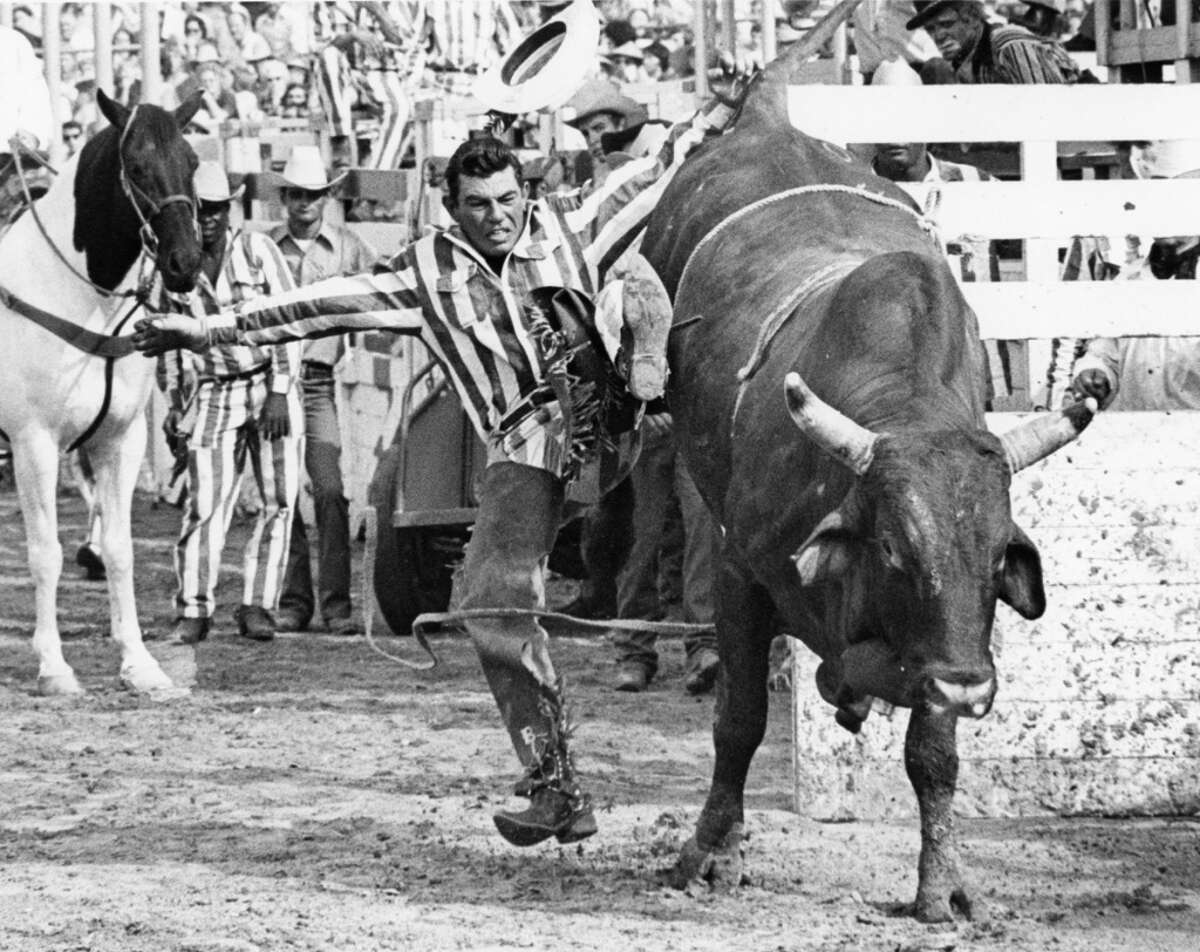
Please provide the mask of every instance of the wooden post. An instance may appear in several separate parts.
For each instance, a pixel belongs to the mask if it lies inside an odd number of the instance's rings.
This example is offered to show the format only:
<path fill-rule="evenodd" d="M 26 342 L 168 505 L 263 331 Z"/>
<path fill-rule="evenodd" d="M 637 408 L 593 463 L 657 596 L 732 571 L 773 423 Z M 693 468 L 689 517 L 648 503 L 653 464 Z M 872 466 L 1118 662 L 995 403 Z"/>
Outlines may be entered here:
<path fill-rule="evenodd" d="M 52 126 L 52 141 L 49 147 L 50 161 L 55 164 L 60 163 L 65 157 L 65 146 L 62 141 L 61 133 L 62 123 L 68 118 L 63 115 L 62 92 L 62 52 L 59 20 L 60 4 L 51 2 L 43 6 L 43 39 L 44 69 L 51 102 Z"/>
<path fill-rule="evenodd" d="M 848 70 L 849 61 L 847 32 L 845 22 L 838 26 L 833 38 L 831 46 L 832 48 L 835 83 L 843 85 L 849 83 Z"/>
<path fill-rule="evenodd" d="M 727 52 L 733 54 L 737 47 L 736 23 L 735 0 L 722 0 L 720 9 L 722 45 Z"/>
<path fill-rule="evenodd" d="M 1190 39 L 1192 23 L 1192 5 L 1188 3 L 1176 2 L 1176 17 L 1177 57 L 1174 63 L 1176 84 L 1180 84 L 1200 81 L 1200 61 L 1190 59 Z"/>
<path fill-rule="evenodd" d="M 141 7 L 141 54 L 142 80 L 141 101 L 145 103 L 157 104 L 161 101 L 162 81 L 160 60 L 161 2 L 156 1 L 143 3 Z"/>
<path fill-rule="evenodd" d="M 709 93 L 707 74 L 707 0 L 696 0 L 694 7 L 693 27 L 694 43 L 695 91 L 697 101 L 702 102 L 707 100 Z"/>
<path fill-rule="evenodd" d="M 765 66 L 777 57 L 777 50 L 774 13 L 775 0 L 762 0 L 761 9 L 761 36 L 763 62 Z"/>
<path fill-rule="evenodd" d="M 112 50 L 112 21 L 111 8 L 108 2 L 100 2 L 93 7 L 95 59 L 95 78 L 97 89 L 101 89 L 111 96 L 115 90 Z"/>

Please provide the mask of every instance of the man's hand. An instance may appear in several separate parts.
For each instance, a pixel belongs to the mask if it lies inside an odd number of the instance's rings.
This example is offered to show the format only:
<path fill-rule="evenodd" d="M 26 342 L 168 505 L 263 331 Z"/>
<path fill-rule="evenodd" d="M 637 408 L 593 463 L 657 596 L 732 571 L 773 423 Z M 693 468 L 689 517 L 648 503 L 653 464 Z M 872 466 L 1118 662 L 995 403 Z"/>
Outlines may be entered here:
<path fill-rule="evenodd" d="M 132 345 L 150 358 L 175 350 L 184 349 L 199 352 L 205 350 L 208 344 L 203 324 L 194 318 L 183 315 L 150 314 L 136 322 Z"/>
<path fill-rule="evenodd" d="M 267 396 L 259 421 L 259 430 L 267 438 L 272 440 L 285 437 L 290 434 L 290 419 L 287 396 L 283 394 L 271 393 Z"/>
<path fill-rule="evenodd" d="M 162 429 L 167 441 L 168 446 L 173 456 L 177 460 L 182 456 L 186 457 L 188 440 L 187 435 L 180 432 L 180 428 L 184 417 L 184 411 L 177 409 L 169 409 L 162 425 Z"/>
<path fill-rule="evenodd" d="M 672 428 L 672 418 L 670 413 L 647 414 L 642 421 L 641 428 L 645 438 L 656 440 L 665 439 L 670 436 Z"/>
<path fill-rule="evenodd" d="M 1109 380 L 1102 370 L 1095 368 L 1090 368 L 1080 372 L 1073 381 L 1072 388 L 1083 397 L 1094 397 L 1102 407 L 1106 403 L 1112 389 Z"/>

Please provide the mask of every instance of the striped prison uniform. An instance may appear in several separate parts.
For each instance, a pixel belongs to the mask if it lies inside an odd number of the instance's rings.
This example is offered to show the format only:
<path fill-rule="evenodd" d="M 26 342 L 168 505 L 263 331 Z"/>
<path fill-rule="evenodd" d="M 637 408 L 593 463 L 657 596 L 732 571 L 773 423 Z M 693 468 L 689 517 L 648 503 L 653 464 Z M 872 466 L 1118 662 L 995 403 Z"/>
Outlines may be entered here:
<path fill-rule="evenodd" d="M 188 493 L 175 558 L 177 581 L 176 607 L 183 617 L 212 617 L 222 552 L 248 457 L 262 504 L 244 553 L 242 603 L 272 609 L 277 601 L 287 558 L 292 512 L 298 492 L 303 441 L 301 407 L 295 380 L 300 368 L 300 344 L 264 346 L 234 343 L 211 349 L 200 355 L 176 351 L 163 357 L 160 372 L 171 408 L 186 412 L 188 439 L 187 476 Z M 203 273 L 195 290 L 185 295 L 162 291 L 159 310 L 201 318 L 258 298 L 291 290 L 295 286 L 283 255 L 265 234 L 231 231 L 227 234 L 225 254 L 215 288 Z M 267 441 L 260 438 L 257 422 L 269 393 L 286 394 L 291 428 L 288 436 Z M 188 377 L 195 378 L 194 392 L 187 394 Z"/>
<path fill-rule="evenodd" d="M 957 82 L 968 84 L 1072 84 L 1078 82 L 1081 72 L 1079 65 L 1060 44 L 1052 40 L 1036 36 L 1019 26 L 986 24 L 980 39 L 972 53 L 954 69 Z"/>
<path fill-rule="evenodd" d="M 543 286 L 567 287 L 594 297 L 617 259 L 640 232 L 683 158 L 710 132 L 724 127 L 731 111 L 716 102 L 687 122 L 676 125 L 659 153 L 625 163 L 582 202 L 558 203 L 551 197 L 532 202 L 522 234 L 497 275 L 455 228 L 434 231 L 412 244 L 375 273 L 335 278 L 204 318 L 210 341 L 269 344 L 347 331 L 375 329 L 418 335 L 446 370 L 474 427 L 489 446 L 489 461 L 505 460 L 545 469 L 562 478 L 572 474 L 571 448 L 565 445 L 563 413 L 547 383 L 525 299 L 528 291 Z"/>

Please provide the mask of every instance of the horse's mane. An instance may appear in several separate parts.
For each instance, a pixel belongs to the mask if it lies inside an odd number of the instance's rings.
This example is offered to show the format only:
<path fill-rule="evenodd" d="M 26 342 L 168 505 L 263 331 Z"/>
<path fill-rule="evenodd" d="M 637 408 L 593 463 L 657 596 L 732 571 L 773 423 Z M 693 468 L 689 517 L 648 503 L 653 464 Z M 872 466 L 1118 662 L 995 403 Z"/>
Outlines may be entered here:
<path fill-rule="evenodd" d="M 132 206 L 120 187 L 119 130 L 110 124 L 92 138 L 81 150 L 74 185 L 75 215 L 73 238 L 75 249 L 85 253 L 89 278 L 98 285 L 110 290 L 119 283 L 136 260 L 140 251 L 139 222 Z M 179 134 L 172 114 L 156 107 L 144 106 L 137 110 L 137 135 L 148 137 L 164 157 L 168 146 Z"/>

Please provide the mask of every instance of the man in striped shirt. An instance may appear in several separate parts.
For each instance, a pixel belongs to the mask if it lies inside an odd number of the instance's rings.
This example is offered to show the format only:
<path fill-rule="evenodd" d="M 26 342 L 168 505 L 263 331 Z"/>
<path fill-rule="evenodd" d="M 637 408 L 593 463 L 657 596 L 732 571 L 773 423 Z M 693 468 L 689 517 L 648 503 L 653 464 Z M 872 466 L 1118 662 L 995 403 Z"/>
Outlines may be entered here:
<path fill-rule="evenodd" d="M 257 641 L 271 640 L 276 632 L 271 612 L 278 598 L 288 553 L 288 535 L 300 478 L 302 415 L 295 381 L 300 365 L 300 343 L 270 344 L 228 342 L 195 355 L 179 350 L 164 354 L 158 371 L 170 405 L 164 428 L 172 442 L 186 441 L 188 491 L 181 534 L 175 552 L 177 619 L 171 637 L 176 642 L 193 643 L 206 639 L 215 607 L 215 592 L 226 531 L 249 457 L 262 504 L 244 554 L 243 594 L 236 615 L 239 634 Z M 202 271 L 195 290 L 185 294 L 161 292 L 159 310 L 200 319 L 259 298 L 292 290 L 294 283 L 282 253 L 266 235 L 230 229 L 229 216 L 233 193 L 220 163 L 200 162 L 195 178 L 203 256 Z"/>
<path fill-rule="evenodd" d="M 417 335 L 439 359 L 489 452 L 480 492 L 479 511 L 453 601 L 462 608 L 532 608 L 543 603 L 543 565 L 559 527 L 567 487 L 596 449 L 572 441 L 575 401 L 561 399 L 561 367 L 553 333 L 532 292 L 545 287 L 564 288 L 593 298 L 612 277 L 613 264 L 640 232 L 682 159 L 710 132 L 723 129 L 735 111 L 718 102 L 674 129 L 659 153 L 624 164 L 583 201 L 526 200 L 518 159 L 495 139 L 470 139 L 454 153 L 446 170 L 446 207 L 456 225 L 422 237 L 376 273 L 333 279 L 198 321 L 152 316 L 139 322 L 136 342 L 150 354 L 169 346 L 205 347 L 208 342 L 273 343 L 357 329 L 384 329 Z M 532 801 L 525 811 L 500 811 L 494 819 L 504 838 L 517 845 L 532 845 L 552 837 L 567 844 L 597 831 L 590 800 L 578 784 L 570 749 L 562 686 L 551 660 L 545 630 L 529 618 L 470 619 L 466 624 L 526 775 L 517 790 Z M 627 297 L 626 324 L 633 324 Z"/>
<path fill-rule="evenodd" d="M 1053 40 L 1036 36 L 1022 27 L 1010 25 L 995 25 L 988 22 L 983 3 L 973 0 L 937 0 L 929 3 L 917 3 L 918 13 L 905 24 L 909 30 L 924 28 L 939 49 L 942 57 L 925 62 L 921 71 L 925 84 L 1071 84 L 1080 81 L 1080 68 L 1062 46 Z"/>

